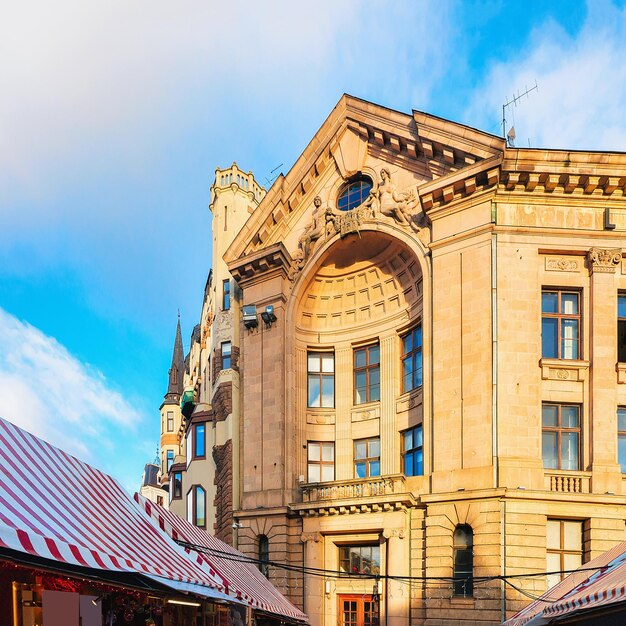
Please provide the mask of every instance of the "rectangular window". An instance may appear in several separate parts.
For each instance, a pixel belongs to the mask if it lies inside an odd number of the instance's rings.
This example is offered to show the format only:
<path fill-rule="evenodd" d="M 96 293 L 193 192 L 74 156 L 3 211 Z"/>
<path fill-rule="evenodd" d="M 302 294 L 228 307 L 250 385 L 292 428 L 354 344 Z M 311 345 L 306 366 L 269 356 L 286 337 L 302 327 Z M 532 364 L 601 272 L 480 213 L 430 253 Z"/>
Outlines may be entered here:
<path fill-rule="evenodd" d="M 402 393 L 407 392 L 422 386 L 422 329 L 420 325 L 402 337 Z"/>
<path fill-rule="evenodd" d="M 173 477 L 172 495 L 172 499 L 182 499 L 182 472 L 174 472 Z"/>
<path fill-rule="evenodd" d="M 551 404 L 543 403 L 542 408 L 542 448 L 543 464 L 545 469 L 580 470 L 580 405 L 560 404 Z"/>
<path fill-rule="evenodd" d="M 403 464 L 403 473 L 407 476 L 419 476 L 423 475 L 423 439 L 422 424 L 402 433 L 403 443 L 403 450 L 402 454 Z"/>
<path fill-rule="evenodd" d="M 199 527 L 206 527 L 206 494 L 204 489 L 201 486 L 197 485 L 193 487 L 193 523 Z"/>
<path fill-rule="evenodd" d="M 354 350 L 354 403 L 359 404 L 376 401 L 380 401 L 380 346 L 378 344 Z"/>
<path fill-rule="evenodd" d="M 310 441 L 307 446 L 308 477 L 307 479 L 309 483 L 326 482 L 334 480 L 334 442 L 316 442 Z"/>
<path fill-rule="evenodd" d="M 169 432 L 173 432 L 174 428 L 174 414 L 172 411 L 168 411 L 167 414 L 167 431 Z"/>
<path fill-rule="evenodd" d="M 618 355 L 618 362 L 622 363 L 626 363 L 626 294 L 618 294 L 618 310 L 617 314 L 618 316 L 617 337 L 618 345 L 617 349 Z"/>
<path fill-rule="evenodd" d="M 231 341 L 227 342 L 222 342 L 221 345 L 222 369 L 231 369 L 231 356 L 232 352 Z"/>
<path fill-rule="evenodd" d="M 617 411 L 618 433 L 618 461 L 621 467 L 622 473 L 626 473 L 626 407 L 618 407 Z"/>
<path fill-rule="evenodd" d="M 546 544 L 547 549 L 546 564 L 548 587 L 555 585 L 568 575 L 568 571 L 573 570 L 581 566 L 583 562 L 583 525 L 582 521 L 547 519 Z"/>
<path fill-rule="evenodd" d="M 380 574 L 380 546 L 377 544 L 373 545 L 363 545 L 339 546 L 339 556 L 340 572 L 354 574 L 369 574 L 376 575 Z"/>
<path fill-rule="evenodd" d="M 354 441 L 354 456 L 355 478 L 375 477 L 380 475 L 380 439 L 378 437 Z"/>
<path fill-rule="evenodd" d="M 322 353 L 310 352 L 307 356 L 308 394 L 308 407 L 333 408 L 335 399 L 334 353 Z"/>
<path fill-rule="evenodd" d="M 193 458 L 205 458 L 206 454 L 205 431 L 205 425 L 203 422 L 202 424 L 198 424 L 194 426 L 195 433 L 193 438 L 194 452 Z"/>
<path fill-rule="evenodd" d="M 230 279 L 223 280 L 222 310 L 226 311 L 230 309 L 231 301 L 231 286 L 230 281 Z"/>
<path fill-rule="evenodd" d="M 169 471 L 174 461 L 174 451 L 172 450 L 167 450 L 166 457 L 167 461 L 166 468 L 167 473 L 169 473 Z"/>
<path fill-rule="evenodd" d="M 580 359 L 580 292 L 553 289 L 553 290 L 542 290 L 542 354 L 543 358 L 566 359 Z"/>

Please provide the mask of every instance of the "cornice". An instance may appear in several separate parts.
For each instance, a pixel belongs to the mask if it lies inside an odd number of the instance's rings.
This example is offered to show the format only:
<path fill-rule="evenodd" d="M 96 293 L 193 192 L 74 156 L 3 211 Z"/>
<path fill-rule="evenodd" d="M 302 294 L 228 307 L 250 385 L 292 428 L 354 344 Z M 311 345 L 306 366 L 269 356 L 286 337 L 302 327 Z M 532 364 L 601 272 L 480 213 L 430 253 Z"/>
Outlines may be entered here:
<path fill-rule="evenodd" d="M 293 262 L 287 250 L 281 241 L 265 248 L 243 256 L 236 260 L 229 263 L 228 268 L 233 277 L 242 288 L 253 279 L 260 276 L 266 278 L 272 275 L 278 274 L 285 279 Z"/>

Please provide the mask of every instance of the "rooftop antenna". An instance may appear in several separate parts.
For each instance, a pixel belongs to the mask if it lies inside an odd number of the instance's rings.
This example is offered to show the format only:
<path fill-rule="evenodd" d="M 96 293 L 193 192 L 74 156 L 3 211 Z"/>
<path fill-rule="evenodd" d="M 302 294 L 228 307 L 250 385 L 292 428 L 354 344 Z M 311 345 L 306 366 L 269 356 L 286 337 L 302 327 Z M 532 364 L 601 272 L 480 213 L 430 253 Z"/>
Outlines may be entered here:
<path fill-rule="evenodd" d="M 521 94 L 518 89 L 517 95 L 513 94 L 511 100 L 506 101 L 502 106 L 502 129 L 503 137 L 506 139 L 507 147 L 515 147 L 514 141 L 515 143 L 516 134 L 514 124 L 507 132 L 506 125 L 506 109 L 510 106 L 517 106 L 521 99 L 529 96 L 530 93 L 534 91 L 538 91 L 537 81 L 535 81 L 535 85 L 529 88 L 525 86 L 525 91 Z"/>
<path fill-rule="evenodd" d="M 270 175 L 269 176 L 265 178 L 265 180 L 268 186 L 268 189 L 272 185 L 276 178 L 277 178 L 278 174 L 274 175 L 274 174 L 279 168 L 283 166 L 283 163 L 280 163 L 280 164 L 270 171 Z"/>

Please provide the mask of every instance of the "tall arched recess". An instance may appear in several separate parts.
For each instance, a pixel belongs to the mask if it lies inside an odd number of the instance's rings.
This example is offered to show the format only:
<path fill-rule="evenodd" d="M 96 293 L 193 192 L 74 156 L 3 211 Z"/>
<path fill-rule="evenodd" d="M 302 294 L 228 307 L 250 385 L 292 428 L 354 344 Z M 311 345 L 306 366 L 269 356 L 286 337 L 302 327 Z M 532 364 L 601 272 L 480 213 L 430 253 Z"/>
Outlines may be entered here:
<path fill-rule="evenodd" d="M 404 469 L 403 449 L 405 433 L 420 431 L 421 441 L 430 429 L 424 423 L 424 405 L 427 397 L 430 330 L 429 309 L 429 289 L 423 289 L 428 277 L 426 257 L 413 241 L 393 227 L 385 229 L 365 230 L 342 239 L 337 236 L 316 250 L 296 282 L 288 304 L 288 346 L 286 358 L 291 361 L 287 381 L 287 408 L 293 430 L 290 439 L 296 451 L 294 472 L 302 486 L 314 482 L 339 484 L 360 479 L 401 474 Z M 405 369 L 419 366 L 423 371 L 414 377 Z M 430 468 L 426 459 L 419 467 L 421 473 Z M 408 338 L 416 343 L 407 354 Z"/>

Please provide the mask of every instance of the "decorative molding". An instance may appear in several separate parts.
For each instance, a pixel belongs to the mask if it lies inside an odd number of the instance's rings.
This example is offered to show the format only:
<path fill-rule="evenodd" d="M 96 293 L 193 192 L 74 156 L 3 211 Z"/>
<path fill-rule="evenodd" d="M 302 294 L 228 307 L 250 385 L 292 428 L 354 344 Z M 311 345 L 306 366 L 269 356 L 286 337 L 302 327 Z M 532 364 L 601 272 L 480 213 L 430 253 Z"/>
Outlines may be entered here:
<path fill-rule="evenodd" d="M 406 394 L 400 398 L 396 402 L 396 413 L 402 413 L 410 410 L 422 405 L 423 401 L 423 395 L 421 387 L 420 389 L 410 392 L 410 395 Z"/>
<path fill-rule="evenodd" d="M 543 380 L 556 380 L 578 382 L 585 381 L 589 367 L 589 361 L 573 360 L 562 359 L 564 360 L 542 358 L 539 363 L 541 368 L 541 376 Z"/>
<path fill-rule="evenodd" d="M 307 533 L 302 533 L 300 538 L 303 543 L 313 542 L 315 543 L 319 543 L 323 541 L 323 537 L 321 533 L 317 532 L 309 532 Z"/>
<path fill-rule="evenodd" d="M 376 403 L 375 405 L 370 404 L 368 408 L 357 410 L 353 410 L 351 413 L 351 421 L 354 422 L 365 421 L 380 418 L 381 412 L 380 407 L 380 403 Z"/>
<path fill-rule="evenodd" d="M 578 258 L 561 256 L 559 257 L 555 256 L 545 257 L 545 271 L 570 272 L 580 272 L 582 268 L 582 260 Z"/>
<path fill-rule="evenodd" d="M 383 529 L 382 535 L 385 539 L 389 539 L 393 537 L 401 539 L 405 539 L 405 530 L 400 528 L 401 529 Z"/>
<path fill-rule="evenodd" d="M 587 256 L 590 275 L 595 272 L 602 273 L 614 273 L 617 266 L 622 264 L 622 252 L 621 248 L 601 248 L 591 247 Z"/>
<path fill-rule="evenodd" d="M 335 412 L 306 412 L 306 422 L 313 425 L 318 424 L 336 424 Z"/>

